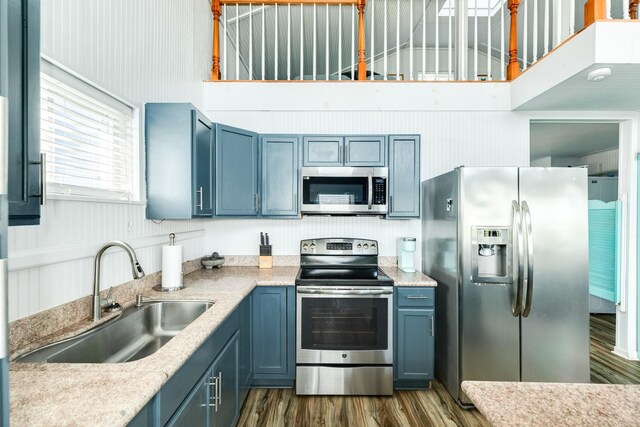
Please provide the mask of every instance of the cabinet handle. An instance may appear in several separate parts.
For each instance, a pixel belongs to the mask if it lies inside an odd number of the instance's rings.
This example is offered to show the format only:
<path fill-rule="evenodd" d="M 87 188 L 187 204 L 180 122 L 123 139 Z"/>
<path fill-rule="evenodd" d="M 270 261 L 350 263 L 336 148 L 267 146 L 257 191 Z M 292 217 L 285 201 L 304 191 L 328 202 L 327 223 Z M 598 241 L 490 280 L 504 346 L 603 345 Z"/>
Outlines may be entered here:
<path fill-rule="evenodd" d="M 203 210 L 203 187 L 199 187 L 199 188 L 200 189 L 195 192 L 199 194 L 199 204 L 196 206 L 201 210 Z"/>
<path fill-rule="evenodd" d="M 389 213 L 392 213 L 393 211 L 393 197 L 391 194 L 389 197 Z"/>
<path fill-rule="evenodd" d="M 295 212 L 297 212 L 297 194 L 294 193 L 292 197 L 292 210 Z"/>
<path fill-rule="evenodd" d="M 216 409 L 216 413 L 218 409 L 218 408 L 222 403 L 222 387 L 221 389 L 222 381 L 222 372 L 219 372 L 218 378 L 217 381 L 218 392 L 216 393 L 218 401 L 217 404 Z"/>
<path fill-rule="evenodd" d="M 339 153 L 338 159 L 338 163 L 340 163 L 341 165 L 342 161 L 342 151 L 339 149 L 338 155 Z"/>
<path fill-rule="evenodd" d="M 435 336 L 434 325 L 434 316 L 431 316 L 431 335 L 432 337 Z"/>
<path fill-rule="evenodd" d="M 407 296 L 404 298 L 412 300 L 414 299 L 419 300 L 431 299 L 429 297 L 425 296 Z"/>
<path fill-rule="evenodd" d="M 256 193 L 254 197 L 255 203 L 255 210 L 257 214 L 259 211 L 259 194 Z"/>
<path fill-rule="evenodd" d="M 40 157 L 39 161 L 35 162 L 29 162 L 29 164 L 34 165 L 39 165 L 40 177 L 40 193 L 32 196 L 33 197 L 40 197 L 40 205 L 46 205 L 46 153 L 40 153 Z"/>
<path fill-rule="evenodd" d="M 210 378 L 208 383 L 205 384 L 210 387 L 211 387 L 211 392 L 210 403 L 209 403 L 205 405 L 201 405 L 204 406 L 213 407 L 217 413 L 217 396 L 218 384 L 217 386 L 218 381 L 217 377 L 214 376 Z"/>

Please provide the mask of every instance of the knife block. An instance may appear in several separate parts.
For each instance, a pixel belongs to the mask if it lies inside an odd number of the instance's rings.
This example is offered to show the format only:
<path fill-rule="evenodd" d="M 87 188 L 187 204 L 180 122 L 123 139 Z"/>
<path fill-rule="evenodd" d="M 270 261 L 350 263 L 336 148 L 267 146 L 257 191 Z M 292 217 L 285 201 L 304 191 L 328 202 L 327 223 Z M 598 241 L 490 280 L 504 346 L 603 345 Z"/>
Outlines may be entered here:
<path fill-rule="evenodd" d="M 262 269 L 270 269 L 273 267 L 272 256 L 272 245 L 260 245 L 259 268 Z"/>

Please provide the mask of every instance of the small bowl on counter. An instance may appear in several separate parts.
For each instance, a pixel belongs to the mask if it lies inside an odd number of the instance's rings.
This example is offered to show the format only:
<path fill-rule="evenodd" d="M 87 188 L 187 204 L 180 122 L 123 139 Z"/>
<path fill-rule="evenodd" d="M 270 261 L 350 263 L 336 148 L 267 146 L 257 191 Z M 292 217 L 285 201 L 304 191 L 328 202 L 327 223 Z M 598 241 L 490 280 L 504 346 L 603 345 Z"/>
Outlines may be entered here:
<path fill-rule="evenodd" d="M 205 269 L 207 269 L 220 268 L 224 263 L 225 259 L 224 257 L 220 257 L 218 253 L 214 252 L 211 256 L 207 257 L 202 257 L 201 262 Z"/>

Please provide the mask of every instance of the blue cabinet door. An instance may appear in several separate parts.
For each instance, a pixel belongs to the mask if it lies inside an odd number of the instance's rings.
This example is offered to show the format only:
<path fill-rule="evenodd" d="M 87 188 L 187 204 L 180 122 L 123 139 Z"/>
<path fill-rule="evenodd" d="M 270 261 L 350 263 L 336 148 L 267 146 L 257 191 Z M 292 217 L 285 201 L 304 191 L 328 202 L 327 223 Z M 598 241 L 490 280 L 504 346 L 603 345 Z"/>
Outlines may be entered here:
<path fill-rule="evenodd" d="M 344 145 L 344 138 L 339 136 L 330 135 L 326 136 L 307 136 L 303 137 L 303 166 L 342 166 L 344 161 L 343 157 Z"/>
<path fill-rule="evenodd" d="M 295 373 L 295 287 L 291 286 L 256 287 L 253 292 L 253 353 L 254 385 L 267 386 L 292 386 Z"/>
<path fill-rule="evenodd" d="M 373 135 L 371 136 L 349 136 L 345 137 L 345 166 L 358 166 L 381 167 L 386 166 L 387 152 L 387 144 L 385 136 L 379 136 Z"/>
<path fill-rule="evenodd" d="M 299 203 L 298 196 L 299 180 L 298 176 L 299 164 L 298 150 L 299 144 L 299 138 L 290 136 L 282 136 L 268 135 L 261 137 L 262 177 L 262 192 L 261 214 L 265 216 L 297 216 L 299 211 Z"/>
<path fill-rule="evenodd" d="M 241 407 L 249 391 L 253 380 L 252 357 L 252 323 L 251 319 L 252 301 L 252 296 L 250 293 L 243 301 L 238 308 L 240 315 L 238 366 L 239 384 L 239 406 Z"/>
<path fill-rule="evenodd" d="M 387 216 L 393 218 L 419 218 L 420 214 L 420 137 L 417 135 L 391 135 L 389 138 L 389 212 Z"/>
<path fill-rule="evenodd" d="M 434 367 L 434 341 L 433 320 L 434 310 L 407 308 L 398 308 L 396 319 L 397 336 L 396 347 L 395 380 L 424 380 L 426 385 L 426 381 L 433 379 Z"/>
<path fill-rule="evenodd" d="M 215 214 L 221 216 L 257 216 L 259 212 L 258 173 L 258 139 L 256 133 L 216 123 L 216 135 L 215 139 L 216 153 L 216 207 Z"/>
<path fill-rule="evenodd" d="M 237 420 L 239 414 L 238 395 L 238 333 L 236 333 L 221 352 L 212 366 L 212 383 L 216 384 L 212 394 L 211 401 L 215 401 L 215 406 L 210 406 L 210 425 L 222 427 L 233 426 Z"/>
<path fill-rule="evenodd" d="M 147 204 L 146 215 L 148 219 L 189 219 L 195 217 L 211 217 L 213 212 L 213 131 L 211 123 L 190 103 L 146 103 L 145 108 L 145 141 Z"/>
<path fill-rule="evenodd" d="M 7 6 L 7 23 L 8 35 L 7 39 L 8 91 L 8 132 L 9 142 L 7 162 L 8 166 L 8 185 L 9 225 L 35 225 L 40 223 L 40 208 L 43 179 L 40 175 L 40 31 L 40 0 L 9 0 Z"/>
<path fill-rule="evenodd" d="M 209 425 L 209 413 L 212 402 L 210 393 L 212 376 L 212 372 L 210 369 L 200 380 L 167 424 L 167 427 L 204 427 Z"/>

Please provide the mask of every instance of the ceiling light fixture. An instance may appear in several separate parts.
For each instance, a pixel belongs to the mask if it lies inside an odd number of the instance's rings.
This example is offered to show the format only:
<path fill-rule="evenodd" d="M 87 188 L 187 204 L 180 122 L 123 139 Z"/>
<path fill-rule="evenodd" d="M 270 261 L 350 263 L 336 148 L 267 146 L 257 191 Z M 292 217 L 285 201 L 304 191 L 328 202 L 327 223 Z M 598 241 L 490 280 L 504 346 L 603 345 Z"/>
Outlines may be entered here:
<path fill-rule="evenodd" d="M 599 68 L 588 73 L 587 80 L 590 81 L 598 82 L 603 80 L 610 76 L 612 72 L 611 68 L 607 67 L 603 67 L 605 68 Z"/>

